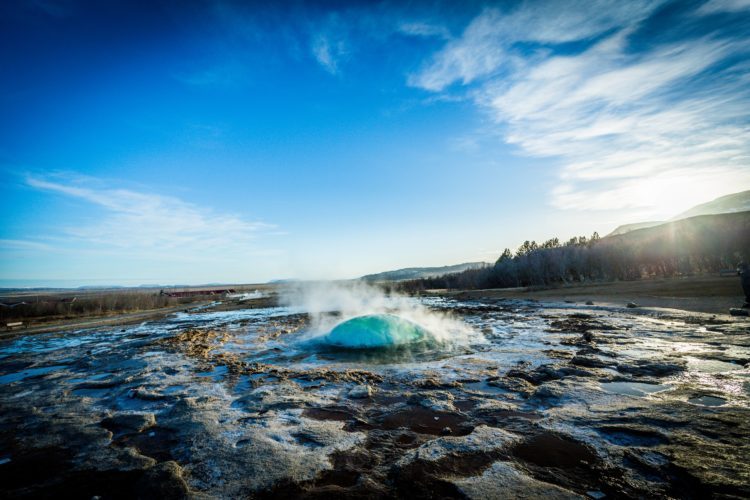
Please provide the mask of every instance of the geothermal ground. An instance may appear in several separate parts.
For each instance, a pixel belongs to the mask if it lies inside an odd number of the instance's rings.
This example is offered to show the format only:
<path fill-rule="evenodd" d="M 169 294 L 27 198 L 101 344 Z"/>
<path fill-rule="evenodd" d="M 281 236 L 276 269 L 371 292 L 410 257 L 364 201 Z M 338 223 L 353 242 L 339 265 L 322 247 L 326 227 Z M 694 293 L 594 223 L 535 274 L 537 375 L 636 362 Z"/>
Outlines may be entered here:
<path fill-rule="evenodd" d="M 750 323 L 687 313 L 539 303 L 502 299 L 461 301 L 429 297 L 420 306 L 470 326 L 471 333 L 430 348 L 356 351 L 324 349 L 312 339 L 318 319 L 299 308 L 271 307 L 223 311 L 221 304 L 134 326 L 17 337 L 0 341 L 0 491 L 3 497 L 308 497 L 513 498 L 633 497 L 750 498 Z M 324 316 L 331 325 L 348 318 L 332 313 Z"/>

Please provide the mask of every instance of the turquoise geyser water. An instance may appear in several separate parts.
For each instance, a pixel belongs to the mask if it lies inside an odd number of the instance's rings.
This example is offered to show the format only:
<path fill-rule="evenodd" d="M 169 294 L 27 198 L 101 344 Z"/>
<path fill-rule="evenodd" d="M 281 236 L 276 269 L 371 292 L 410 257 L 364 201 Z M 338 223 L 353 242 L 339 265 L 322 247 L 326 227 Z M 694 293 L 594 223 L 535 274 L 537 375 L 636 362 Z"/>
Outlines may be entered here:
<path fill-rule="evenodd" d="M 425 342 L 434 339 L 431 333 L 415 323 L 391 314 L 376 314 L 356 317 L 343 322 L 332 329 L 330 333 L 323 337 L 321 341 L 326 344 L 337 347 L 349 349 L 360 349 L 402 347 Z"/>

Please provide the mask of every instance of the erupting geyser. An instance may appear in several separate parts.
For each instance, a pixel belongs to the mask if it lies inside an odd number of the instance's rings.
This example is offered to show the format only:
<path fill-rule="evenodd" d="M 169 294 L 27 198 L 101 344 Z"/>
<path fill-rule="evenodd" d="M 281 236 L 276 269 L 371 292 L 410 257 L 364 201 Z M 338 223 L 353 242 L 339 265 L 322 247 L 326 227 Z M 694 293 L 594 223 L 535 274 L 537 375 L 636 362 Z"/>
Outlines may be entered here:
<path fill-rule="evenodd" d="M 398 347 L 421 343 L 433 339 L 432 335 L 422 327 L 410 321 L 391 314 L 377 314 L 356 317 L 341 323 L 334 328 L 321 340 L 326 344 L 341 348 L 358 349 Z"/>

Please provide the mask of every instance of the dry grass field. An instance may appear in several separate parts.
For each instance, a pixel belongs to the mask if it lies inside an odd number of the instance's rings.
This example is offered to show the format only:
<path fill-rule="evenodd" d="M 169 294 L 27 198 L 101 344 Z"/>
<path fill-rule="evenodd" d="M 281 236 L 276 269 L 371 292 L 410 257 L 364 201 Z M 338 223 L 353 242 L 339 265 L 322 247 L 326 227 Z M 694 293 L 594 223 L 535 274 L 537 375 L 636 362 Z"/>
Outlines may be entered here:
<path fill-rule="evenodd" d="M 489 297 L 502 298 L 532 299 L 546 301 L 564 301 L 585 302 L 589 301 L 599 304 L 625 305 L 630 302 L 646 307 L 674 308 L 688 311 L 718 314 L 727 314 L 730 308 L 742 306 L 743 294 L 738 277 L 721 277 L 712 275 L 686 277 L 584 284 L 545 289 L 523 288 L 482 290 L 455 292 L 458 296 L 469 298 Z"/>
<path fill-rule="evenodd" d="M 75 324 L 84 319 L 119 317 L 123 315 L 131 315 L 133 320 L 146 316 L 163 313 L 215 300 L 221 297 L 208 295 L 197 295 L 185 297 L 171 297 L 161 294 L 161 288 L 143 288 L 33 290 L 10 290 L 0 293 L 0 326 L 22 321 L 27 328 L 46 326 L 52 326 L 68 322 Z M 240 293 L 270 289 L 273 285 L 223 285 L 219 287 L 196 287 L 170 288 L 165 291 L 196 291 L 219 288 L 231 288 Z"/>

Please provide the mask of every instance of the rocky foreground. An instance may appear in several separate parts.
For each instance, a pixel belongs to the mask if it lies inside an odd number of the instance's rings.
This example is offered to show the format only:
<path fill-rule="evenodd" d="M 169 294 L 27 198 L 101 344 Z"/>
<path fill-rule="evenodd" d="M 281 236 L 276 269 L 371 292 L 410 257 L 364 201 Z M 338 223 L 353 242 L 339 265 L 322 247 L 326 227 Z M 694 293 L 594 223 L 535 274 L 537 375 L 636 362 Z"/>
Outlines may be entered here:
<path fill-rule="evenodd" d="M 20 337 L 0 342 L 0 490 L 4 498 L 35 497 L 125 498 L 258 497 L 560 498 L 678 497 L 683 498 L 750 498 L 750 322 L 686 314 L 499 300 L 429 300 L 428 307 L 469 324 L 477 334 L 448 347 L 421 352 L 400 351 L 362 355 L 319 351 L 305 341 L 311 317 L 303 311 L 275 307 L 234 311 L 198 310 L 139 326 Z"/>

